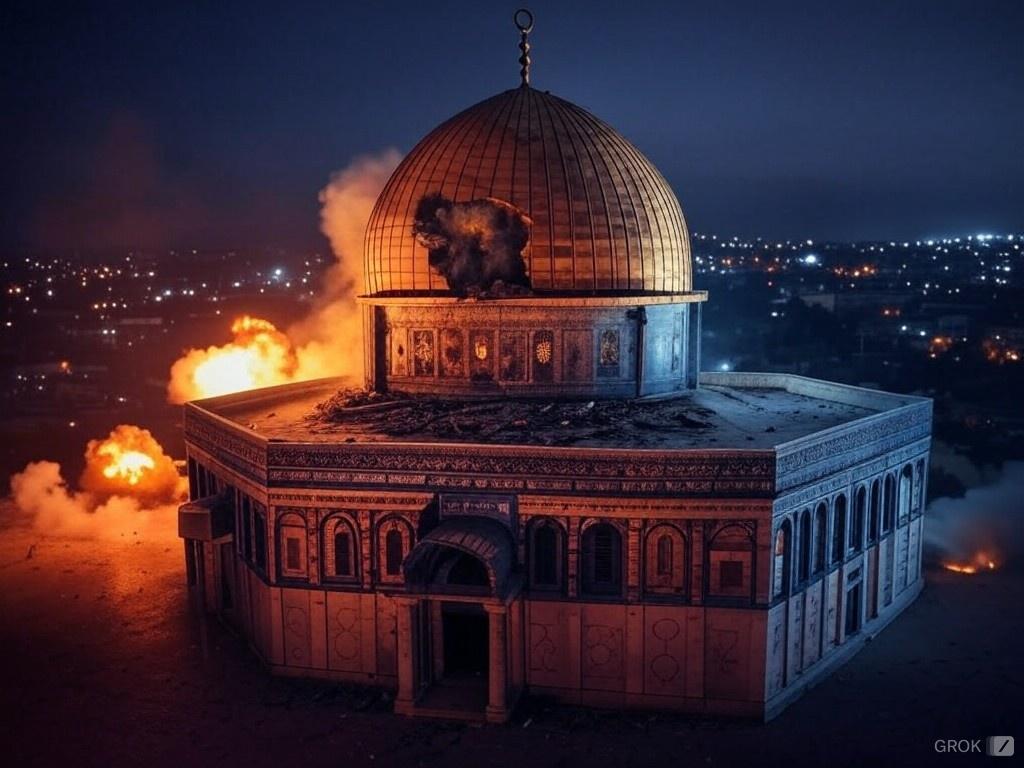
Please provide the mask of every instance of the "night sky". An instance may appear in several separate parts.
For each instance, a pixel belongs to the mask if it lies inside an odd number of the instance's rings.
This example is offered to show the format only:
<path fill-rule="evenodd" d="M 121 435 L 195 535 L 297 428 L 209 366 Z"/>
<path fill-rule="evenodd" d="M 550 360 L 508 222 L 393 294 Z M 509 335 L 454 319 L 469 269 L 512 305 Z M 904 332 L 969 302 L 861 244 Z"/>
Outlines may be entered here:
<path fill-rule="evenodd" d="M 0 151 L 0 248 L 325 247 L 317 229 L 317 193 L 331 174 L 358 155 L 394 146 L 405 152 L 434 125 L 472 103 L 519 83 L 512 2 L 215 3 L 6 3 L 0 13 L 4 137 Z M 675 188 L 692 230 L 773 238 L 910 238 L 963 232 L 1024 230 L 1024 44 L 1024 2 L 967 1 L 646 3 L 534 2 L 533 84 L 588 108 L 622 132 L 654 161 Z"/>

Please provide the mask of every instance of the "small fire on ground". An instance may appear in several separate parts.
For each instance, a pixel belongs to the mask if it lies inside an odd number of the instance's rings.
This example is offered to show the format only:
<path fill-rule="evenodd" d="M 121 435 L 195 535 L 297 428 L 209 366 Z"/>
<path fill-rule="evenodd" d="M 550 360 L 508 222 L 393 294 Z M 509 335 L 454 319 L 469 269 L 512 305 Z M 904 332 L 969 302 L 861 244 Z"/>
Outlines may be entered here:
<path fill-rule="evenodd" d="M 965 561 L 948 561 L 943 563 L 943 567 L 947 570 L 958 573 L 971 575 L 986 571 L 996 570 L 997 566 L 996 561 L 989 555 L 984 552 L 980 552 L 975 555 L 973 559 Z"/>

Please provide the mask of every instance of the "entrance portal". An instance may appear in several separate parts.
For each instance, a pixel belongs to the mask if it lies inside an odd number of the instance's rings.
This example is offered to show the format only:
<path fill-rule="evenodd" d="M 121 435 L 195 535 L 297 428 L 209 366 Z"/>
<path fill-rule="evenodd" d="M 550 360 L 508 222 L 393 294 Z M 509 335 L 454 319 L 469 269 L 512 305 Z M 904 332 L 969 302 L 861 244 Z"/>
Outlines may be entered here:
<path fill-rule="evenodd" d="M 481 606 L 463 603 L 445 603 L 442 607 L 442 623 L 444 658 L 444 677 L 477 677 L 486 680 L 488 669 L 488 616 Z"/>

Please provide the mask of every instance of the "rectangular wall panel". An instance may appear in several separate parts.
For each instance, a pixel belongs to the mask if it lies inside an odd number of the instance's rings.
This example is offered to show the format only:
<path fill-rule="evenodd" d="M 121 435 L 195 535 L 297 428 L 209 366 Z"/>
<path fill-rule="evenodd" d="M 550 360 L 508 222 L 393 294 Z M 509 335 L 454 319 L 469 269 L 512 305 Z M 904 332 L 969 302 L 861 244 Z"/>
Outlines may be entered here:
<path fill-rule="evenodd" d="M 571 666 L 579 663 L 578 655 L 573 659 L 574 648 L 570 648 L 569 615 L 570 604 L 538 601 L 527 603 L 527 684 L 548 687 L 571 687 L 575 681 Z"/>
<path fill-rule="evenodd" d="M 376 639 L 377 673 L 382 675 L 397 676 L 397 629 L 395 605 L 392 599 L 384 595 L 377 595 L 377 625 Z"/>
<path fill-rule="evenodd" d="M 301 589 L 281 589 L 281 596 L 283 621 L 284 663 L 289 666 L 312 667 L 311 654 L 309 601 L 310 591 Z"/>
<path fill-rule="evenodd" d="M 363 660 L 363 630 L 361 597 L 360 593 L 330 592 L 327 597 L 327 625 L 328 663 L 332 670 L 351 672 L 360 672 L 364 671 Z"/>
<path fill-rule="evenodd" d="M 582 620 L 580 640 L 581 648 L 581 669 L 583 688 L 594 690 L 623 691 L 625 687 L 626 657 L 627 653 L 626 638 L 626 607 L 621 605 L 585 604 L 582 608 Z"/>
<path fill-rule="evenodd" d="M 750 664 L 751 652 L 751 617 L 748 611 L 708 608 L 706 613 L 705 682 L 705 696 L 715 699 L 749 700 L 752 685 L 763 687 L 763 681 L 752 681 Z"/>
<path fill-rule="evenodd" d="M 688 623 L 687 609 L 682 607 L 647 606 L 644 611 L 644 693 L 663 695 L 686 696 Z"/>
<path fill-rule="evenodd" d="M 770 698 L 780 692 L 786 684 L 786 647 L 787 605 L 785 602 L 776 606 L 769 611 L 767 632 L 768 642 L 767 652 L 766 691 L 766 697 Z"/>
<path fill-rule="evenodd" d="M 803 668 L 805 669 L 813 664 L 821 657 L 821 633 L 822 593 L 823 581 L 819 581 L 809 586 L 806 591 L 803 627 L 804 631 L 803 642 Z"/>

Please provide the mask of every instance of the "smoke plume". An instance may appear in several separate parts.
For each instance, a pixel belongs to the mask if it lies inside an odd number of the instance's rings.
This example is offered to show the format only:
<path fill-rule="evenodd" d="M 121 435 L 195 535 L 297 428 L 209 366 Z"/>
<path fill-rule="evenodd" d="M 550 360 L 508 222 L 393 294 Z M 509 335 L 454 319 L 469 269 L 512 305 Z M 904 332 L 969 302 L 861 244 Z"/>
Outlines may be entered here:
<path fill-rule="evenodd" d="M 530 284 L 522 254 L 529 241 L 531 221 L 525 213 L 509 203 L 493 198 L 485 198 L 457 204 L 438 193 L 423 197 L 417 206 L 412 232 L 419 243 L 428 249 L 430 266 L 444 276 L 451 291 L 460 295 L 477 295 L 492 292 L 500 294 L 523 292 Z"/>
<path fill-rule="evenodd" d="M 36 527 L 47 533 L 95 538 L 115 538 L 135 533 L 165 537 L 175 535 L 176 507 L 186 497 L 187 481 L 180 477 L 171 459 L 147 430 L 130 425 L 119 425 L 105 440 L 90 440 L 85 451 L 86 467 L 81 478 L 79 491 L 71 489 L 64 478 L 59 463 L 48 461 L 33 462 L 11 477 L 12 498 L 19 510 L 33 517 Z"/>
<path fill-rule="evenodd" d="M 931 502 L 926 514 L 925 543 L 931 553 L 941 559 L 949 558 L 960 561 L 967 561 L 981 553 L 1001 564 L 1024 555 L 1024 527 L 1021 523 L 1021 501 L 1024 497 L 1024 462 L 1010 462 L 1004 465 L 1002 474 L 994 483 L 970 489 L 961 499 L 940 498 Z"/>
<path fill-rule="evenodd" d="M 363 341 L 361 312 L 355 300 L 364 287 L 363 252 L 365 230 L 377 198 L 403 156 L 395 149 L 388 149 L 377 154 L 358 157 L 344 169 L 333 174 L 329 184 L 319 193 L 321 230 L 329 240 L 336 262 L 327 272 L 318 302 L 309 316 L 288 329 L 288 334 L 298 346 L 299 368 L 304 379 L 343 374 L 361 380 L 363 373 Z"/>
<path fill-rule="evenodd" d="M 318 300 L 310 314 L 283 333 L 267 321 L 249 317 L 239 318 L 231 328 L 235 338 L 226 345 L 186 350 L 171 368 L 167 400 L 175 403 L 262 387 L 330 376 L 346 376 L 361 379 L 363 371 L 362 322 L 359 308 L 355 300 L 363 285 L 363 237 L 370 214 L 380 192 L 401 158 L 397 150 L 389 149 L 378 154 L 357 158 L 346 168 L 332 175 L 330 182 L 319 194 L 321 206 L 321 231 L 327 236 L 336 260 L 325 276 Z"/>

